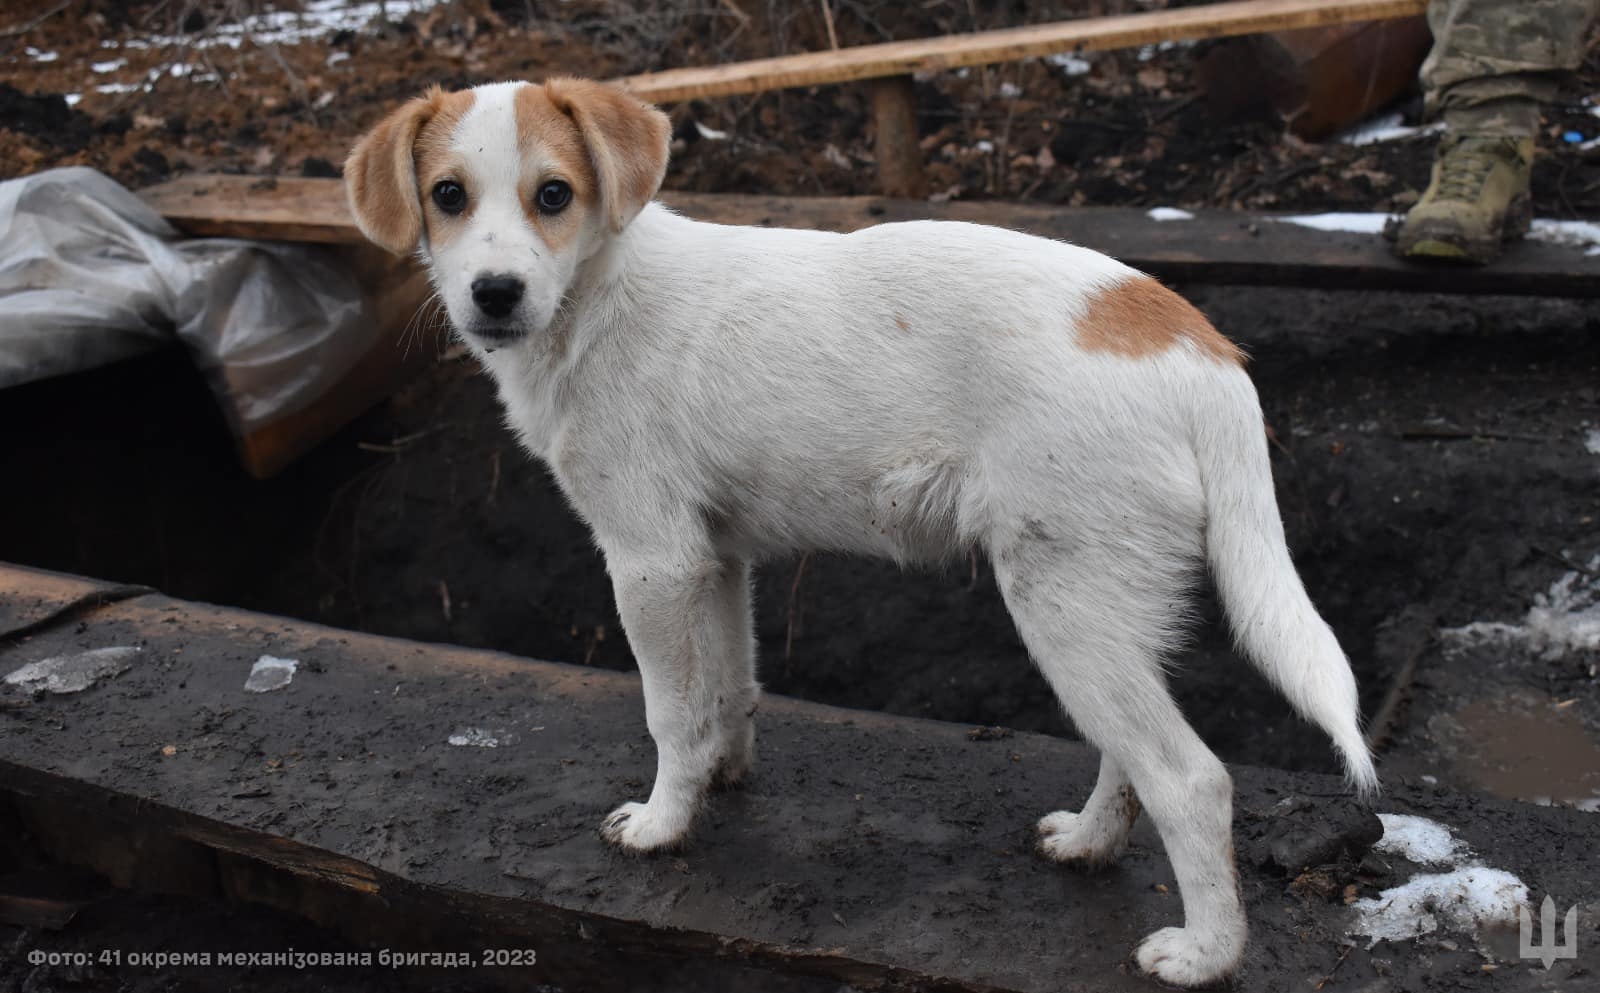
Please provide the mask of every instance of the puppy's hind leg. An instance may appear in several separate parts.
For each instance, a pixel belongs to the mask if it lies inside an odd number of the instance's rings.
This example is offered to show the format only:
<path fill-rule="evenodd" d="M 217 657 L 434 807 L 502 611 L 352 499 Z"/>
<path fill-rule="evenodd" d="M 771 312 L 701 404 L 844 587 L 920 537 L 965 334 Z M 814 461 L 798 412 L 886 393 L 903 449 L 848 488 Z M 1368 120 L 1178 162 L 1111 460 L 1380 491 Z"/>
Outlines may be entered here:
<path fill-rule="evenodd" d="M 1062 810 L 1044 816 L 1038 823 L 1040 853 L 1056 861 L 1100 864 L 1112 861 L 1122 850 L 1141 809 L 1133 786 L 1115 760 L 1108 754 L 1103 754 L 1098 779 L 1082 810 L 1077 812 Z"/>
<path fill-rule="evenodd" d="M 712 783 L 717 787 L 739 786 L 755 762 L 754 716 L 759 702 L 760 686 L 756 679 L 756 644 L 753 631 L 750 566 L 745 561 L 726 560 L 716 578 L 712 596 L 729 644 L 729 657 L 714 669 L 717 675 L 716 700 L 719 741 Z"/>
<path fill-rule="evenodd" d="M 996 578 L 1024 641 L 1085 738 L 1102 750 L 1104 761 L 1125 772 L 1160 833 L 1182 896 L 1185 926 L 1164 928 L 1147 937 L 1137 950 L 1138 965 L 1167 983 L 1190 986 L 1213 982 L 1234 972 L 1242 957 L 1247 931 L 1234 867 L 1231 831 L 1231 782 L 1224 767 L 1187 724 L 1167 690 L 1159 662 L 1170 634 L 1173 605 L 1182 599 L 1187 578 L 1179 567 L 1181 557 L 1127 547 L 1074 547 L 1068 552 L 1020 536 L 994 550 Z M 1103 844 L 1110 831 L 1103 828 L 1083 832 Z M 1107 810 L 1107 803 L 1091 801 L 1090 811 Z M 1107 790 L 1116 778 L 1101 776 Z"/>
<path fill-rule="evenodd" d="M 631 851 L 646 851 L 677 846 L 685 841 L 717 767 L 721 745 L 718 694 L 725 678 L 719 673 L 744 647 L 718 595 L 728 566 L 712 557 L 690 553 L 648 556 L 607 556 L 619 612 L 640 670 L 648 728 L 657 749 L 657 774 L 648 802 L 623 804 L 606 818 L 600 830 L 604 839 Z"/>

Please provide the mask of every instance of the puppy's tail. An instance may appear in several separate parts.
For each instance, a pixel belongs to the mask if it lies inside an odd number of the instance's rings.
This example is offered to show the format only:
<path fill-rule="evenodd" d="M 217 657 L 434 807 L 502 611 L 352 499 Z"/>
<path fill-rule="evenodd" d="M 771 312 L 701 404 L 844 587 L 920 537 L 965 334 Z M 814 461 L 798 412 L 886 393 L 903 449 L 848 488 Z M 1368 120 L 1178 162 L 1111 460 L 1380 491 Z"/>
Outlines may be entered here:
<path fill-rule="evenodd" d="M 1342 756 L 1349 781 L 1364 798 L 1376 793 L 1379 782 L 1359 725 L 1359 702 L 1352 670 L 1331 629 L 1314 608 L 1290 558 L 1276 501 L 1258 397 L 1247 375 L 1231 370 L 1224 376 L 1223 404 L 1197 412 L 1196 450 L 1207 507 L 1207 559 L 1239 648 L 1307 720 L 1325 730 Z"/>

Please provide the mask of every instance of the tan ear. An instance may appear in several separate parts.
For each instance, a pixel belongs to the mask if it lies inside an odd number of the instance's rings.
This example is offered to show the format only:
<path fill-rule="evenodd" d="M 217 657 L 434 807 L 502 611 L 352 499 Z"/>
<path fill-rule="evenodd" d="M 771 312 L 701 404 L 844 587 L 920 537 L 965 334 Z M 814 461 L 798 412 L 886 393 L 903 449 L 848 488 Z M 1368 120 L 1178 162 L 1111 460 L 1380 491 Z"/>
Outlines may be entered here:
<path fill-rule="evenodd" d="M 654 107 L 613 86 L 589 80 L 563 78 L 546 81 L 546 93 L 556 108 L 574 120 L 584 137 L 599 186 L 602 207 L 613 231 L 621 231 L 658 192 L 667 168 L 671 127 L 667 116 Z"/>
<path fill-rule="evenodd" d="M 419 130 L 435 114 L 442 91 L 435 87 L 422 97 L 410 101 L 384 119 L 357 142 L 343 168 L 347 197 L 359 228 L 371 241 L 396 254 L 406 254 L 416 248 L 423 233 L 423 219 L 414 162 L 414 147 Z"/>

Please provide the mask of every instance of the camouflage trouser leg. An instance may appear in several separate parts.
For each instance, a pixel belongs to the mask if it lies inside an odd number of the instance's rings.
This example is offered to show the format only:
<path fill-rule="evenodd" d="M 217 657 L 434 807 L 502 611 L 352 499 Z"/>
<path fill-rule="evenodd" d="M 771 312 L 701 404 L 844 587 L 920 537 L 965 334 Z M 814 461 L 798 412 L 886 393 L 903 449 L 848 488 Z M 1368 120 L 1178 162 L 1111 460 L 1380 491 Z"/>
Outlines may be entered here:
<path fill-rule="evenodd" d="M 1574 69 L 1582 62 L 1587 28 L 1600 13 L 1600 0 L 1429 0 L 1428 17 L 1435 43 L 1420 73 L 1430 117 L 1442 114 L 1451 131 L 1531 136 L 1538 130 L 1540 105 L 1554 99 L 1560 71 Z"/>

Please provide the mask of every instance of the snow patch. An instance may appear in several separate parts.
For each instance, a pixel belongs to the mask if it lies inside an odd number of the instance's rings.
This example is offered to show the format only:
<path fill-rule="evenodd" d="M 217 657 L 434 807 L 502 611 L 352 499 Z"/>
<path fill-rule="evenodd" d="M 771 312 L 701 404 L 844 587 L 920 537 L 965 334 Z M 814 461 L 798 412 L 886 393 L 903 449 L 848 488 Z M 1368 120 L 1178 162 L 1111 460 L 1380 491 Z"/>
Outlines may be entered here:
<path fill-rule="evenodd" d="M 498 729 L 493 730 L 476 727 L 462 727 L 447 737 L 447 743 L 452 746 L 465 747 L 495 748 L 512 744 L 516 741 L 516 736 L 504 730 Z"/>
<path fill-rule="evenodd" d="M 1190 220 L 1194 219 L 1194 214 L 1182 209 L 1162 206 L 1158 206 L 1147 211 L 1146 216 L 1158 222 Z"/>
<path fill-rule="evenodd" d="M 1334 232 L 1348 232 L 1377 235 L 1381 234 L 1390 215 L 1383 213 L 1333 212 L 1313 215 L 1295 215 L 1270 218 L 1276 222 L 1293 224 L 1318 230 Z"/>
<path fill-rule="evenodd" d="M 1528 904 L 1529 890 L 1519 878 L 1506 871 L 1480 866 L 1469 866 L 1442 873 L 1420 875 L 1399 886 L 1384 891 L 1377 897 L 1358 900 L 1353 906 L 1359 918 L 1353 930 L 1372 939 L 1368 947 L 1380 941 L 1401 941 L 1444 929 L 1475 932 L 1486 926 L 1516 924 L 1518 909 Z"/>
<path fill-rule="evenodd" d="M 1464 844 L 1453 837 L 1448 827 L 1426 818 L 1410 815 L 1381 813 L 1377 814 L 1384 828 L 1384 835 L 1373 847 L 1377 851 L 1398 856 L 1420 864 L 1448 864 L 1468 851 Z"/>
<path fill-rule="evenodd" d="M 341 31 L 362 32 L 375 23 L 403 20 L 411 14 L 427 12 L 446 0 L 375 0 L 353 3 L 348 0 L 308 0 L 300 11 L 268 10 L 232 22 L 220 24 L 203 33 L 195 35 L 156 35 L 122 41 L 124 47 L 138 49 L 177 47 L 204 49 L 219 47 L 238 49 L 247 41 L 259 46 L 278 44 L 292 45 L 324 37 Z"/>
<path fill-rule="evenodd" d="M 1556 580 L 1545 594 L 1537 594 L 1521 624 L 1501 622 L 1475 622 L 1459 627 L 1441 629 L 1441 639 L 1447 653 L 1484 645 L 1506 648 L 1525 648 L 1548 662 L 1577 652 L 1600 651 L 1600 554 L 1595 554 L 1586 565 L 1588 580 L 1579 571 L 1568 571 Z"/>
<path fill-rule="evenodd" d="M 1403 115 L 1397 111 L 1364 122 L 1337 136 L 1334 140 L 1348 145 L 1359 146 L 1442 132 L 1444 126 L 1440 122 L 1419 126 L 1410 126 L 1403 124 Z"/>
<path fill-rule="evenodd" d="M 1530 239 L 1569 247 L 1585 249 L 1585 256 L 1600 255 L 1600 224 L 1592 221 L 1570 220 L 1535 219 L 1528 235 Z"/>
<path fill-rule="evenodd" d="M 1449 871 L 1420 874 L 1402 884 L 1382 891 L 1377 897 L 1360 899 L 1351 906 L 1356 918 L 1349 931 L 1369 937 L 1369 947 L 1380 941 L 1402 941 L 1445 929 L 1475 933 L 1488 926 L 1516 924 L 1519 909 L 1529 904 L 1529 888 L 1514 874 L 1483 865 L 1446 825 L 1418 816 L 1379 813 L 1385 835 L 1373 848 L 1420 864 L 1452 866 Z"/>
<path fill-rule="evenodd" d="M 253 665 L 244 687 L 247 692 L 264 693 L 282 689 L 290 684 L 299 664 L 298 660 L 280 658 L 268 655 L 261 655 Z"/>
<path fill-rule="evenodd" d="M 1062 69 L 1066 75 L 1070 77 L 1088 74 L 1093 68 L 1092 63 L 1083 57 L 1071 54 L 1062 53 L 1045 56 L 1044 61 L 1051 65 Z"/>
<path fill-rule="evenodd" d="M 19 687 L 28 692 L 43 692 L 55 694 L 69 694 L 83 691 L 102 679 L 116 676 L 128 670 L 142 649 L 135 646 L 117 646 L 90 650 L 69 655 L 56 656 L 22 666 L 4 677 L 5 684 Z"/>

